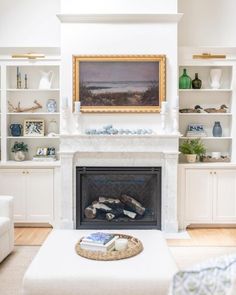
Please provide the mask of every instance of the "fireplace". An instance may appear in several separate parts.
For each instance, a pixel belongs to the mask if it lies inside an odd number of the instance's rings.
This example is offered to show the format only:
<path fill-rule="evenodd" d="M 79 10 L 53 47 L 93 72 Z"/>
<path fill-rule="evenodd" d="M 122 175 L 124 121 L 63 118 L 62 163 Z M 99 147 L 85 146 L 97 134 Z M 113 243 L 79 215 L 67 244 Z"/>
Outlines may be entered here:
<path fill-rule="evenodd" d="M 149 228 L 161 229 L 161 167 L 76 167 L 76 229 L 90 229 L 131 228 L 142 229 Z"/>

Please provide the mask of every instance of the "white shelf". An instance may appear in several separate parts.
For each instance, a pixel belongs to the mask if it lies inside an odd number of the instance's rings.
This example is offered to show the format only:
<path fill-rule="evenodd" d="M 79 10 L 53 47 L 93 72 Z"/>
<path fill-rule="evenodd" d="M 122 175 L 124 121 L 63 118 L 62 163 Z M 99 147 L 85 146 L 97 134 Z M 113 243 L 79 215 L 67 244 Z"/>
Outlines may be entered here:
<path fill-rule="evenodd" d="M 5 162 L 1 162 L 0 160 L 0 167 L 35 167 L 59 167 L 61 163 L 60 164 L 60 160 L 58 160 L 51 162 L 43 162 L 26 160 L 26 161 L 19 162 L 11 160 L 9 160 Z"/>
<path fill-rule="evenodd" d="M 181 19 L 183 15 L 182 13 L 164 14 L 117 14 L 114 13 L 110 14 L 57 14 L 57 16 L 62 23 L 125 23 L 123 22 L 130 23 L 163 23 L 161 22 L 168 23 L 176 23 Z"/>
<path fill-rule="evenodd" d="M 21 88 L 23 89 L 12 88 L 8 88 L 7 91 L 12 92 L 59 92 L 60 90 L 59 88 L 49 89 L 25 89 Z"/>
<path fill-rule="evenodd" d="M 28 115 L 37 115 L 41 116 L 42 115 L 49 116 L 56 115 L 60 115 L 60 113 L 58 112 L 41 112 L 35 113 L 37 112 L 33 113 L 35 112 L 23 112 L 17 113 L 13 112 L 10 112 L 6 114 L 9 115 L 18 115 L 16 116 L 25 115 L 23 116 Z"/>
<path fill-rule="evenodd" d="M 59 139 L 60 137 L 59 135 L 57 136 L 50 137 L 46 136 L 7 136 L 7 139 L 50 139 L 48 140 L 55 139 Z"/>
<path fill-rule="evenodd" d="M 186 139 L 184 140 L 189 139 L 194 139 L 199 138 L 203 140 L 232 140 L 232 137 L 207 137 L 209 136 L 203 137 L 196 137 L 198 136 L 194 137 L 186 137 L 182 136 L 184 137 L 180 137 L 180 139 Z"/>
<path fill-rule="evenodd" d="M 179 89 L 179 92 L 231 92 L 234 90 L 230 89 Z"/>
<path fill-rule="evenodd" d="M 232 113 L 179 113 L 180 116 L 187 116 L 185 117 L 192 116 L 232 116 Z"/>

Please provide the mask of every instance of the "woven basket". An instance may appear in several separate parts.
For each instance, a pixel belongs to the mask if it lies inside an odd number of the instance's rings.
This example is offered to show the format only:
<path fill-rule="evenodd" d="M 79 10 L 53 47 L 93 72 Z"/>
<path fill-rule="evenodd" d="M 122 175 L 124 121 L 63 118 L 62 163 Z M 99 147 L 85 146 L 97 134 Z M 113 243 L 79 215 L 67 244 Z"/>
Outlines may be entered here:
<path fill-rule="evenodd" d="M 80 244 L 83 238 L 81 238 L 75 247 L 76 253 L 81 256 L 88 259 L 95 260 L 107 261 L 124 259 L 129 258 L 135 256 L 141 252 L 142 252 L 143 248 L 142 242 L 138 239 L 132 236 L 123 234 L 113 234 L 120 237 L 118 238 L 124 238 L 128 240 L 128 246 L 126 250 L 116 251 L 101 252 L 99 251 L 92 251 L 81 249 Z"/>

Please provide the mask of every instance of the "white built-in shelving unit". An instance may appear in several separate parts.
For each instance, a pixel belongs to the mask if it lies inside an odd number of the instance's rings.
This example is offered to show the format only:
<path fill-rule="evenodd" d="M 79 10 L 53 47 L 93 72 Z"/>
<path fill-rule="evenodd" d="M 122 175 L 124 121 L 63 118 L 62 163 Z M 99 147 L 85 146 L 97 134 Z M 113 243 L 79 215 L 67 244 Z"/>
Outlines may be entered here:
<path fill-rule="evenodd" d="M 56 57 L 49 58 L 33 60 L 21 59 L 14 59 L 8 58 L 0 60 L 0 116 L 1 120 L 0 125 L 1 161 L 1 165 L 13 164 L 14 158 L 11 152 L 11 148 L 16 141 L 22 141 L 28 145 L 29 151 L 24 162 L 27 165 L 32 165 L 39 166 L 40 163 L 31 161 L 38 147 L 54 147 L 58 153 L 60 140 L 60 59 Z M 44 120 L 45 126 L 45 135 L 37 137 L 31 136 L 23 136 L 23 129 L 21 136 L 17 137 L 11 135 L 9 126 L 14 123 L 18 123 L 24 126 L 24 121 L 30 119 L 37 119 Z M 19 101 L 22 107 L 32 107 L 35 99 L 42 105 L 42 109 L 38 109 L 32 112 L 28 112 L 16 113 L 11 111 L 8 106 L 8 102 L 9 102 L 16 107 Z M 47 72 L 52 71 L 53 75 L 51 89 L 39 89 L 39 84 L 41 76 L 41 71 Z M 58 135 L 51 137 L 48 136 L 48 127 L 51 120 L 56 121 L 58 129 Z M 48 99 L 55 99 L 57 103 L 57 110 L 53 113 L 47 112 L 47 103 Z M 21 74 L 22 85 L 22 89 L 17 89 L 17 68 L 18 66 Z M 24 77 L 27 73 L 28 81 L 28 88 L 24 90 Z"/>
<path fill-rule="evenodd" d="M 234 118 L 236 114 L 235 111 L 235 76 L 234 72 L 235 70 L 234 61 L 226 60 L 193 60 L 186 63 L 183 62 L 179 67 L 179 76 L 183 74 L 183 69 L 187 69 L 187 73 L 193 80 L 196 72 L 202 81 L 202 89 L 179 89 L 179 109 L 188 108 L 193 108 L 197 105 L 199 105 L 203 108 L 219 108 L 223 104 L 227 105 L 228 107 L 227 113 L 179 113 L 179 125 L 180 131 L 183 136 L 180 139 L 180 143 L 187 138 L 186 133 L 189 124 L 195 123 L 204 125 L 207 136 L 202 138 L 203 141 L 207 149 L 207 155 L 217 151 L 224 155 L 230 155 L 232 163 L 236 158 L 235 153 L 233 148 L 235 144 L 234 141 L 235 136 L 234 135 L 235 126 Z M 222 72 L 221 86 L 220 89 L 211 89 L 210 84 L 210 70 L 213 68 L 220 68 Z M 215 121 L 220 121 L 222 127 L 223 133 L 222 137 L 213 137 L 212 131 Z M 183 162 L 183 157 L 181 157 L 179 161 Z"/>

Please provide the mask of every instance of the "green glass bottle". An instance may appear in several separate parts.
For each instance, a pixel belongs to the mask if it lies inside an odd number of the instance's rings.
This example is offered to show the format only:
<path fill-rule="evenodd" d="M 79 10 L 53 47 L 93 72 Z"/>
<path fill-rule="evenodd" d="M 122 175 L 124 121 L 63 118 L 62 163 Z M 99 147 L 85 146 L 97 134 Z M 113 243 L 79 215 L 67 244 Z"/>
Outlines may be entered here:
<path fill-rule="evenodd" d="M 191 78 L 187 75 L 187 70 L 185 69 L 183 69 L 183 74 L 180 76 L 179 81 L 179 89 L 191 89 L 192 85 L 192 82 Z"/>

